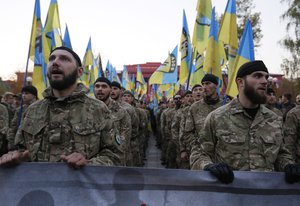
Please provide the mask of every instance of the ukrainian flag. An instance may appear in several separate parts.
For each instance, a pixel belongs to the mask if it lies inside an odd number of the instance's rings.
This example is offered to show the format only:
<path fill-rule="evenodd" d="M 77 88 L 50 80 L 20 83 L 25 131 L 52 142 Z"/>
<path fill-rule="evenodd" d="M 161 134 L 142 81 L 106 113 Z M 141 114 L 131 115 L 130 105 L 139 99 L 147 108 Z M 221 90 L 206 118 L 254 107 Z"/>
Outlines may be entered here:
<path fill-rule="evenodd" d="M 177 57 L 178 46 L 177 46 L 173 49 L 172 53 L 169 53 L 168 57 L 163 64 L 160 65 L 157 69 L 151 76 L 149 80 L 149 85 L 156 84 L 161 84 L 176 83 L 178 78 L 178 74 Z"/>
<path fill-rule="evenodd" d="M 237 72 L 241 65 L 250 61 L 255 61 L 254 50 L 253 33 L 252 29 L 251 22 L 248 20 L 241 39 L 239 48 L 238 50 L 236 59 L 234 65 L 232 75 L 233 76 L 229 77 L 230 81 L 228 84 L 227 91 L 226 89 L 226 94 L 232 97 L 236 97 L 238 93 L 238 89 L 235 80 L 237 73 Z"/>
<path fill-rule="evenodd" d="M 189 31 L 186 16 L 185 11 L 183 11 L 183 26 L 180 45 L 181 58 L 181 62 L 179 78 L 179 83 L 183 86 L 186 82 L 188 78 L 188 74 L 189 74 L 191 68 L 192 54 L 192 49 Z"/>

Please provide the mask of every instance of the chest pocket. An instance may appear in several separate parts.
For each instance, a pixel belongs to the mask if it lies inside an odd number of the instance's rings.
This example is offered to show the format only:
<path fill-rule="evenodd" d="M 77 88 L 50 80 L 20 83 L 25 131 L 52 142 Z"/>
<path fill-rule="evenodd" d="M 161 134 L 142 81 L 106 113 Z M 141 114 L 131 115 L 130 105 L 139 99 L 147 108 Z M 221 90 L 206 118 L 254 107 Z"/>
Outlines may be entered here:
<path fill-rule="evenodd" d="M 76 151 L 86 155 L 87 159 L 89 159 L 93 157 L 99 153 L 101 146 L 101 128 L 96 125 L 80 123 L 78 124 L 73 125 L 73 136 L 72 141 L 74 141 L 74 146 Z"/>
<path fill-rule="evenodd" d="M 38 159 L 38 156 L 37 158 L 39 152 L 43 152 L 40 150 L 44 150 L 40 147 L 42 147 L 43 138 L 46 136 L 47 132 L 47 127 L 46 123 L 41 121 L 37 119 L 25 118 L 23 123 L 22 126 L 23 136 L 17 136 L 15 143 L 18 144 L 25 146 L 29 151 L 31 156 L 31 159 L 34 161 Z"/>

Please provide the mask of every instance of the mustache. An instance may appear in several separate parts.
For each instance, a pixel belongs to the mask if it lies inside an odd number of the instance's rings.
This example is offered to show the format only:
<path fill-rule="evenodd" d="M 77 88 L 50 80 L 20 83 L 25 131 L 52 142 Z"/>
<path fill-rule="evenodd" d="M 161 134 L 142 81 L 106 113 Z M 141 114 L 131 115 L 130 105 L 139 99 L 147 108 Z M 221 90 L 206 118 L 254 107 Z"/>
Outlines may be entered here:
<path fill-rule="evenodd" d="M 61 71 L 58 67 L 54 66 L 52 67 L 52 71 L 49 73 L 54 74 L 64 74 L 63 71 Z"/>

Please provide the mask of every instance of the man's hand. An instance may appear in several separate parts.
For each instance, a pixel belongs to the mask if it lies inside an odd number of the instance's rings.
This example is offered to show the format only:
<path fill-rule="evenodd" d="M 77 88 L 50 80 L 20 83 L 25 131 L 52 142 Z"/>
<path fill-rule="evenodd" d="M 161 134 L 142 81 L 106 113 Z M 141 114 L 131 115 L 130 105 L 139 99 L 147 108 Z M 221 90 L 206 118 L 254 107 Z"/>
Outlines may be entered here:
<path fill-rule="evenodd" d="M 182 151 L 180 154 L 180 156 L 181 160 L 186 161 L 190 160 L 189 159 L 189 156 L 187 152 L 186 151 Z"/>
<path fill-rule="evenodd" d="M 78 169 L 88 164 L 88 162 L 84 155 L 83 155 L 80 153 L 73 153 L 67 156 L 65 155 L 62 155 L 60 156 L 61 160 L 62 160 L 72 167 L 76 169 Z"/>
<path fill-rule="evenodd" d="M 217 163 L 213 164 L 210 164 L 206 166 L 205 166 L 204 170 L 209 171 L 210 171 L 210 173 L 216 177 L 223 183 L 228 184 L 232 182 L 233 182 L 234 178 L 234 174 L 231 168 L 227 164 L 223 163 Z"/>
<path fill-rule="evenodd" d="M 291 183 L 299 182 L 300 180 L 300 165 L 298 164 L 289 164 L 285 166 L 285 176 L 286 182 Z"/>
<path fill-rule="evenodd" d="M 27 150 L 23 152 L 17 151 L 11 151 L 5 154 L 0 157 L 0 166 L 13 166 L 20 163 L 28 160 L 29 156 L 29 151 Z"/>

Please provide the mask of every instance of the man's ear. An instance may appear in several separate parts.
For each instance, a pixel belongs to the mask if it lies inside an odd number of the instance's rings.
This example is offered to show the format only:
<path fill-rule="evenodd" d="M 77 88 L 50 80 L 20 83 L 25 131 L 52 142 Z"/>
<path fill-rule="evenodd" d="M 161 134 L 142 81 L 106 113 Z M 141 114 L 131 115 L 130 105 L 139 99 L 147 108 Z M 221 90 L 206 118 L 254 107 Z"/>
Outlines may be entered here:
<path fill-rule="evenodd" d="M 245 79 L 240 77 L 236 78 L 237 89 L 238 88 L 243 88 L 245 83 Z"/>
<path fill-rule="evenodd" d="M 78 67 L 78 77 L 81 77 L 83 73 L 83 67 Z"/>

